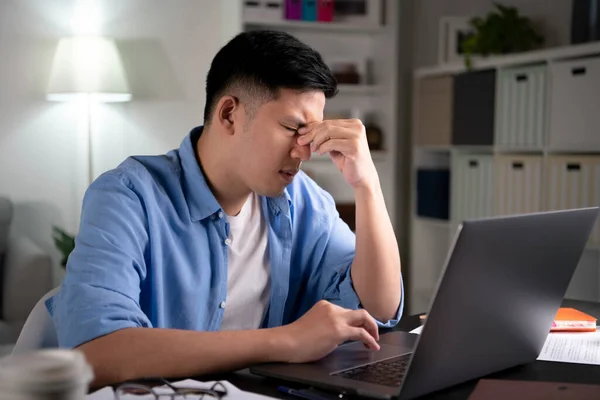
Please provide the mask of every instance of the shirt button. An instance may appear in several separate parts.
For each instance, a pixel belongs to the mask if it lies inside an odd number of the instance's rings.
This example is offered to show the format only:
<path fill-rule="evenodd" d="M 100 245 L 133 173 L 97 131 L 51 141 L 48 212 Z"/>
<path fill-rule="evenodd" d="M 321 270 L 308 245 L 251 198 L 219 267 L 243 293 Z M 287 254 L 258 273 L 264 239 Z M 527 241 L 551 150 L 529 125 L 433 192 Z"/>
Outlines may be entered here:
<path fill-rule="evenodd" d="M 219 305 L 220 308 L 223 309 L 224 309 L 226 304 L 225 301 L 222 301 Z"/>
<path fill-rule="evenodd" d="M 219 219 L 223 218 L 223 212 L 219 212 L 218 214 L 218 218 L 221 218 Z"/>
<path fill-rule="evenodd" d="M 231 239 L 228 238 L 224 241 L 225 245 L 229 246 L 231 243 L 232 242 Z"/>

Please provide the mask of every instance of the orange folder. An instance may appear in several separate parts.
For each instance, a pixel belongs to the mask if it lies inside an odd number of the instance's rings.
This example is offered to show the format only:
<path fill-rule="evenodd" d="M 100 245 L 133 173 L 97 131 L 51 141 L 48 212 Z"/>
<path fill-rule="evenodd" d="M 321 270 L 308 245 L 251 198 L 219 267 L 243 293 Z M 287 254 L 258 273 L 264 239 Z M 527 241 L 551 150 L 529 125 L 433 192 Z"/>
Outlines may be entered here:
<path fill-rule="evenodd" d="M 573 308 L 566 308 L 560 307 L 551 328 L 551 332 L 587 332 L 596 330 L 597 319 L 587 314 Z"/>

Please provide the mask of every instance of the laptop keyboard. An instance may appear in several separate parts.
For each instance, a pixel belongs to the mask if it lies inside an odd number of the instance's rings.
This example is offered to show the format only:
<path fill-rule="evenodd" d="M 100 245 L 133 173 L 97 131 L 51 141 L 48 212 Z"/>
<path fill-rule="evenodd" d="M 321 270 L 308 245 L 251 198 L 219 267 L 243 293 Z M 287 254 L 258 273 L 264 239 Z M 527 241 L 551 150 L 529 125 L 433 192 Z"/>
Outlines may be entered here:
<path fill-rule="evenodd" d="M 339 376 L 350 379 L 376 384 L 396 387 L 400 385 L 408 364 L 410 358 L 410 354 L 405 354 L 403 355 L 380 361 L 374 363 L 333 374 L 335 376 Z"/>

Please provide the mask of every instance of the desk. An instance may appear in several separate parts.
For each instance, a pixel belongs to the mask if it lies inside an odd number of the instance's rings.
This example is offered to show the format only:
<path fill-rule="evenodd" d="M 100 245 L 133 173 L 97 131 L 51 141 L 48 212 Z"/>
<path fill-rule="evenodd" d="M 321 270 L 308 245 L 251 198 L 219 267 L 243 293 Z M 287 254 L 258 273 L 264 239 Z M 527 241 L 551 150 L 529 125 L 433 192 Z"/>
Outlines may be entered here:
<path fill-rule="evenodd" d="M 487 376 L 488 378 L 539 381 L 548 381 L 596 384 L 600 383 L 600 366 L 536 361 L 529 364 L 513 368 Z M 278 382 L 273 380 L 251 375 L 246 369 L 232 374 L 227 374 L 216 377 L 210 379 L 220 379 L 229 381 L 243 390 L 263 394 L 271 397 L 292 399 L 297 400 L 297 398 L 283 395 L 276 390 Z M 424 397 L 422 399 L 466 399 L 476 386 L 477 379 Z M 563 300 L 563 306 L 576 308 L 600 319 L 600 303 L 596 303 L 573 300 Z M 420 325 L 418 315 L 404 317 L 394 330 L 409 331 Z M 291 387 L 301 387 L 297 385 L 285 383 Z M 206 378 L 198 378 L 206 381 Z"/>

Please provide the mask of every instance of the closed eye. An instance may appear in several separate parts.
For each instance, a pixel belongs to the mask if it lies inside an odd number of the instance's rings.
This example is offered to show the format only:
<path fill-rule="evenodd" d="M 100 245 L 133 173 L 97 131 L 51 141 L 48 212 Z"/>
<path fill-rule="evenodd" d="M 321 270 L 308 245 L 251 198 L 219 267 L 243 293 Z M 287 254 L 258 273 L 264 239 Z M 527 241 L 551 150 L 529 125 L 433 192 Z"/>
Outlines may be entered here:
<path fill-rule="evenodd" d="M 295 133 L 293 134 L 298 134 L 298 130 L 294 128 L 289 127 L 284 125 L 282 125 L 286 130 Z"/>

